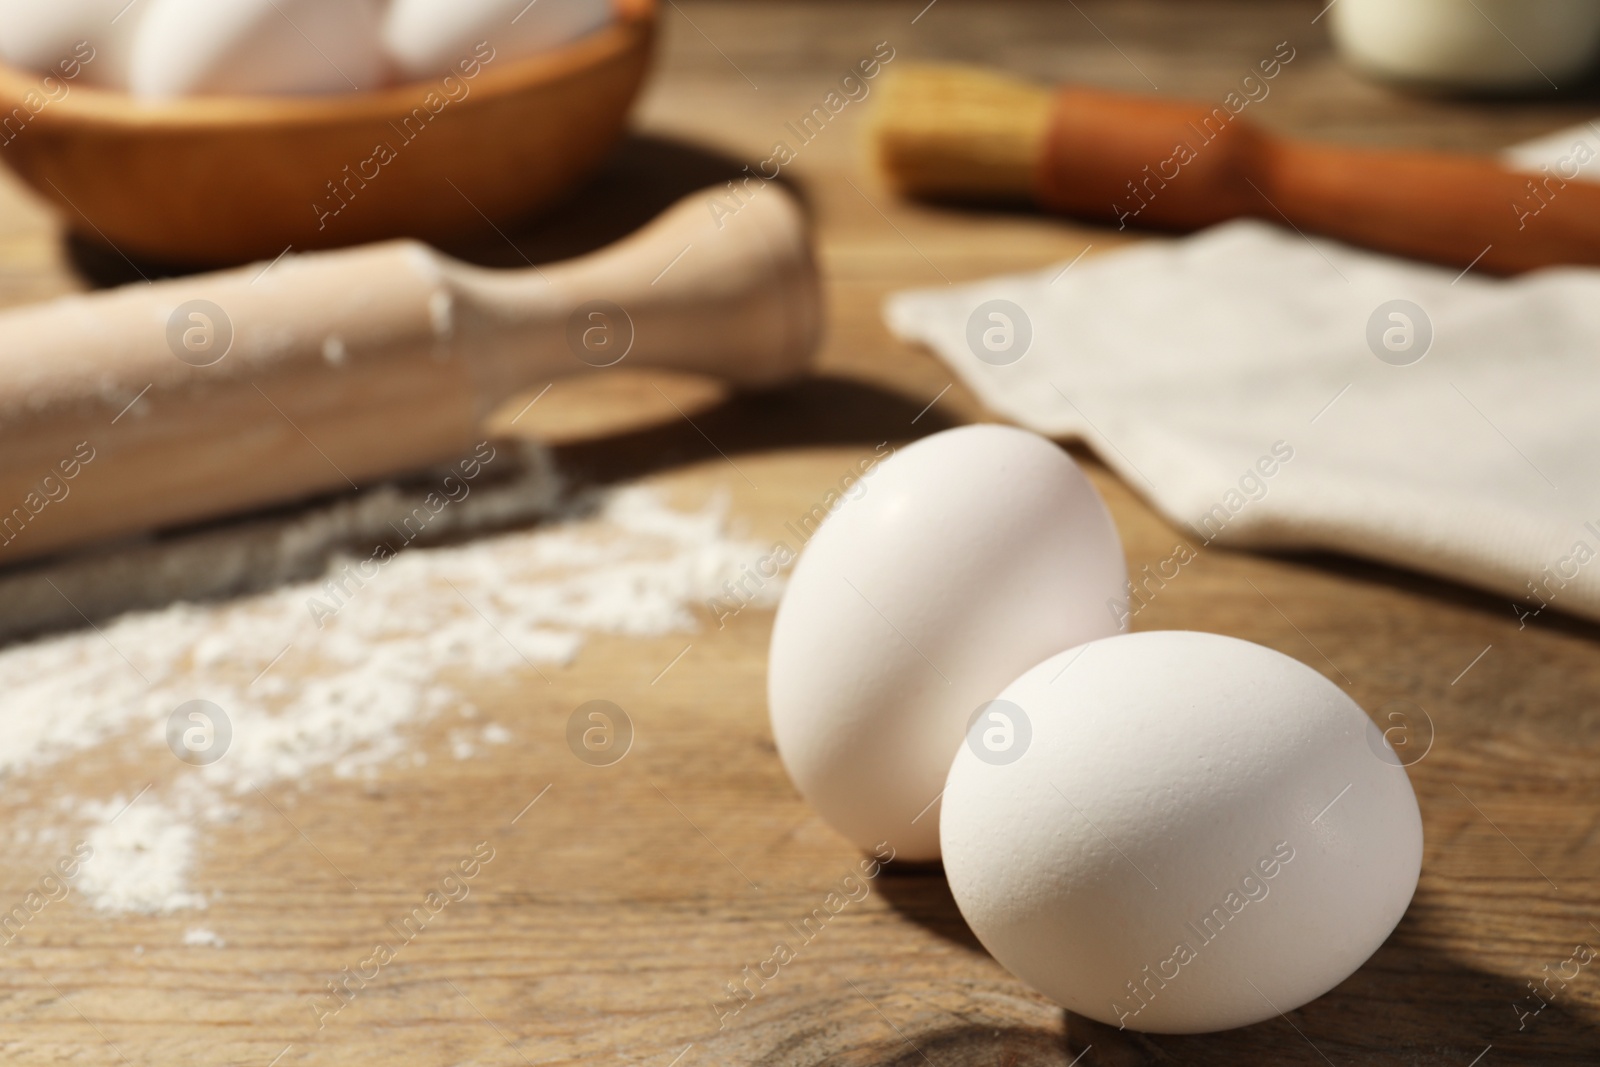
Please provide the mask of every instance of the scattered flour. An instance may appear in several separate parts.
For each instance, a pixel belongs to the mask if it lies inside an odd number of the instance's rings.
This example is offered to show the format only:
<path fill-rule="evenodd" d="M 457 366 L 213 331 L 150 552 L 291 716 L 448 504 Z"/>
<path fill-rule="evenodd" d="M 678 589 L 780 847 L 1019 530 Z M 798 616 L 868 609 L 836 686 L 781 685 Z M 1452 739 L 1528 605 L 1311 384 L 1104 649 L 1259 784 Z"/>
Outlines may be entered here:
<path fill-rule="evenodd" d="M 112 912 L 132 911 L 164 914 L 183 909 L 206 907 L 206 898 L 185 888 L 194 857 L 196 828 L 167 807 L 145 796 L 136 804 L 130 804 L 131 798 L 118 796 L 106 801 L 86 802 L 81 815 L 92 825 L 85 839 L 94 850 L 92 856 L 84 862 L 78 887 L 98 910 Z"/>
<path fill-rule="evenodd" d="M 479 715 L 456 686 L 470 677 L 515 676 L 521 684 L 542 688 L 541 675 L 575 658 L 589 633 L 649 636 L 698 628 L 696 609 L 763 554 L 764 546 L 728 534 L 725 500 L 690 513 L 669 508 L 655 492 L 637 487 L 611 491 L 591 516 L 467 543 L 336 563 L 325 581 L 295 585 L 221 604 L 184 604 L 124 616 L 107 625 L 0 649 L 0 778 L 33 774 L 115 741 L 119 759 L 154 784 L 143 794 L 123 780 L 121 794 L 75 804 L 76 829 L 94 848 L 78 886 L 100 911 L 162 914 L 205 907 L 206 897 L 189 887 L 208 825 L 238 816 L 247 796 L 278 782 L 309 788 L 308 776 L 321 771 L 342 778 L 375 776 L 382 765 L 426 762 L 405 728 L 453 708 L 468 721 Z M 176 707 L 199 698 L 220 707 L 233 735 L 225 755 L 215 763 L 191 768 L 167 751 L 167 720 Z M 492 724 L 451 734 L 450 745 L 458 759 L 512 739 L 504 725 Z M 777 587 L 763 588 L 770 604 Z"/>
<path fill-rule="evenodd" d="M 500 745 L 508 743 L 512 737 L 510 731 L 498 723 L 490 723 L 477 733 L 466 730 L 455 730 L 451 732 L 449 740 L 453 756 L 458 760 L 472 759 L 480 750 L 479 745 Z"/>
<path fill-rule="evenodd" d="M 185 946 L 196 947 L 211 947 L 220 948 L 225 947 L 226 942 L 212 930 L 200 927 L 192 927 L 185 931 L 183 942 Z"/>

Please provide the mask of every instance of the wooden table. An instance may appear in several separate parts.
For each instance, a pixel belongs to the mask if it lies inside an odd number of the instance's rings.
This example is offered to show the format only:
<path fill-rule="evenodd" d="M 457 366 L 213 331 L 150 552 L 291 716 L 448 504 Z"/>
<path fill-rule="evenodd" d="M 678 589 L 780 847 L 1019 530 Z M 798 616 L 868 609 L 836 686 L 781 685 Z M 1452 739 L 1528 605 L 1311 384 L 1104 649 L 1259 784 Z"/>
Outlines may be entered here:
<path fill-rule="evenodd" d="M 1010 977 L 976 945 L 936 869 L 890 869 L 722 1030 L 713 1004 L 851 869 L 858 857 L 797 798 L 775 756 L 764 705 L 764 660 L 771 613 L 753 610 L 692 637 L 690 652 L 652 684 L 686 639 L 596 640 L 547 687 L 529 675 L 482 681 L 471 697 L 518 736 L 489 758 L 387 770 L 377 788 L 323 780 L 298 799 L 294 830 L 267 805 L 248 806 L 232 833 L 211 835 L 197 879 L 221 892 L 204 917 L 226 948 L 183 948 L 188 916 L 108 918 L 63 906 L 0 956 L 4 1059 L 17 1064 L 716 1064 L 811 1065 L 1508 1064 L 1600 1062 L 1600 975 L 1591 964 L 1519 1032 L 1529 979 L 1600 939 L 1599 629 L 1547 613 L 1523 628 L 1502 599 L 1352 560 L 1207 550 L 1137 618 L 1139 628 L 1194 628 L 1233 634 L 1292 654 L 1339 681 L 1369 710 L 1403 699 L 1425 708 L 1437 732 L 1430 753 L 1410 770 L 1427 824 L 1423 877 L 1407 917 L 1374 959 L 1332 993 L 1282 1019 L 1211 1037 L 1146 1037 L 1066 1015 Z M 1316 2 L 806 3 L 681 2 L 665 5 L 663 53 L 633 141 L 565 220 L 518 236 L 523 249 L 548 257 L 595 244 L 674 195 L 761 158 L 849 67 L 887 40 L 897 57 L 970 59 L 1036 75 L 1218 99 L 1282 40 L 1298 55 L 1252 114 L 1282 130 L 1362 141 L 1491 149 L 1592 115 L 1594 101 L 1468 104 L 1404 97 L 1355 79 L 1330 55 Z M 1041 266 L 1133 238 L 1019 214 L 950 211 L 894 201 L 861 156 L 864 106 L 853 104 L 800 152 L 789 172 L 815 208 L 832 321 L 816 379 L 768 397 L 727 399 L 700 383 L 658 378 L 744 476 L 639 380 L 556 385 L 531 432 L 557 442 L 568 470 L 590 482 L 645 478 L 692 502 L 722 489 L 756 537 L 775 538 L 878 441 L 907 439 L 985 414 L 934 358 L 890 340 L 877 311 L 890 290 Z M 321 1031 L 307 1000 L 457 858 L 485 839 L 497 850 L 470 897 L 445 915 Z M 64 248 L 53 221 L 9 180 L 0 185 L 0 298 L 16 303 L 119 277 L 115 257 Z M 595 696 L 617 701 L 637 723 L 634 751 L 610 769 L 583 766 L 564 745 L 567 713 Z M 1168 556 L 1178 535 L 1126 486 L 1081 453 L 1119 523 L 1133 569 Z M 36 878 L 33 855 L 0 864 L 8 893 Z M 356 892 L 306 842 L 308 838 L 361 885 Z M 548 795 L 513 826 L 510 820 L 548 785 Z M 72 767 L 47 788 L 74 789 Z M 418 744 L 444 746 L 443 726 Z"/>

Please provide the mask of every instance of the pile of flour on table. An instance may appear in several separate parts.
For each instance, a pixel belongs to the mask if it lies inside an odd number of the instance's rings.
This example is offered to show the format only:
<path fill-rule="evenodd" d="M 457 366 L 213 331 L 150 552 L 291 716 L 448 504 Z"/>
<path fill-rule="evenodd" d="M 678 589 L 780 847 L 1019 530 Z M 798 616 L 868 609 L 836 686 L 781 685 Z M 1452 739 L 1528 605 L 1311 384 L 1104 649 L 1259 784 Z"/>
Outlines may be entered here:
<path fill-rule="evenodd" d="M 428 759 L 410 728 L 448 713 L 456 723 L 443 754 L 463 758 L 516 737 L 506 725 L 486 721 L 457 686 L 475 677 L 513 676 L 543 688 L 539 673 L 572 661 L 590 634 L 655 635 L 698 628 L 705 603 L 764 554 L 765 546 L 731 535 L 724 500 L 695 511 L 676 510 L 650 489 L 630 487 L 609 491 L 583 516 L 448 547 L 414 548 L 388 557 L 356 556 L 332 568 L 327 578 L 214 604 L 178 604 L 0 650 L 0 776 L 35 800 L 14 837 L 24 855 L 70 856 L 73 846 L 93 848 L 71 885 L 100 911 L 160 914 L 205 907 L 211 894 L 196 883 L 208 835 L 286 782 L 305 789 L 318 775 L 357 778 Z M 191 767 L 169 751 L 168 722 L 175 709 L 197 699 L 221 708 L 233 736 L 215 763 Z M 94 790 L 82 782 L 108 782 L 100 796 L 62 794 Z M 769 604 L 779 588 L 771 582 L 760 591 Z"/>

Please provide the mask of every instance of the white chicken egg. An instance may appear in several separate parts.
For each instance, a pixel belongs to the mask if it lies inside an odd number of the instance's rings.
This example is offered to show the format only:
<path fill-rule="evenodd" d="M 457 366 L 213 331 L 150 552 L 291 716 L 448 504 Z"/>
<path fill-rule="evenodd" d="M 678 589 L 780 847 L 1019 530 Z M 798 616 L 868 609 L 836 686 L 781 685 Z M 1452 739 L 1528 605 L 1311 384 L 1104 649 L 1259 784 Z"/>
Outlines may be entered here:
<path fill-rule="evenodd" d="M 129 85 L 136 96 L 154 100 L 201 94 L 307 94 L 344 92 L 376 88 L 384 81 L 385 65 L 379 39 L 381 11 L 377 0 L 139 0 L 148 5 L 134 42 Z"/>
<path fill-rule="evenodd" d="M 1153 1032 L 1201 1032 L 1246 1025 L 1292 1010 L 1336 986 L 1371 955 L 1399 922 L 1417 885 L 1422 849 L 1421 815 L 1406 771 L 1375 725 L 1340 688 L 1289 656 L 1238 639 L 1195 632 L 1148 632 L 1111 637 L 1053 656 L 1016 679 L 979 718 L 949 770 L 941 824 L 945 868 L 957 905 L 980 941 L 1014 974 L 1067 1009 L 1114 1026 Z M 1008 731 L 1016 742 L 997 757 L 985 734 Z"/>
<path fill-rule="evenodd" d="M 1024 670 L 1062 648 L 1119 631 L 1117 604 L 1125 591 L 1127 570 L 1114 524 L 1093 486 L 1063 449 L 1032 432 L 998 425 L 976 425 L 940 432 L 902 449 L 861 478 L 805 546 L 775 617 L 769 663 L 769 703 L 776 746 L 790 777 L 815 810 L 840 833 L 867 851 L 886 841 L 903 860 L 929 860 L 938 857 L 938 796 L 971 714 Z"/>
<path fill-rule="evenodd" d="M 556 47 L 596 30 L 610 21 L 613 14 L 611 0 L 392 0 L 381 32 L 385 47 L 396 67 L 409 79 L 447 75 L 463 60 L 471 60 L 480 41 L 489 43 L 497 60 L 514 60 Z"/>
<path fill-rule="evenodd" d="M 0 0 L 0 58 L 15 67 L 107 88 L 126 89 L 133 37 L 148 0 L 53 0 Z"/>

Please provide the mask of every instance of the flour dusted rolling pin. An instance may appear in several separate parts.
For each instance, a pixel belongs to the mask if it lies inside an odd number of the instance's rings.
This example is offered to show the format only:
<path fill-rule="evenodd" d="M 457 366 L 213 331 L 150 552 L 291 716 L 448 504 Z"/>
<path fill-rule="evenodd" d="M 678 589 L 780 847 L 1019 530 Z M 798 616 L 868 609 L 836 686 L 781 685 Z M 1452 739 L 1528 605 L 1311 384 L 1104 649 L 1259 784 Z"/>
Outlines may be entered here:
<path fill-rule="evenodd" d="M 1046 209 L 1091 220 L 1185 231 L 1242 216 L 1256 217 L 1390 253 L 1456 266 L 1509 274 L 1555 264 L 1600 264 L 1600 185 L 1572 179 L 1576 167 L 1533 175 L 1512 171 L 1487 158 L 1424 152 L 1375 150 L 1276 137 L 1222 106 L 1135 96 L 1081 87 L 1066 87 L 1055 91 L 972 68 L 925 67 L 902 70 L 882 88 L 874 135 L 879 160 L 891 184 L 906 195 L 951 199 L 1029 198 Z"/>
<path fill-rule="evenodd" d="M 764 387 L 800 375 L 818 340 L 821 320 L 817 279 L 801 211 L 787 192 L 770 184 L 732 215 L 710 212 L 707 193 L 688 197 L 638 233 L 595 254 L 546 268 L 504 272 L 468 266 L 408 240 L 283 258 L 279 263 L 58 300 L 0 315 L 0 565 L 78 544 L 368 483 L 376 478 L 456 459 L 481 438 L 484 415 L 519 390 L 609 366 L 669 368 L 718 376 L 737 386 Z"/>

